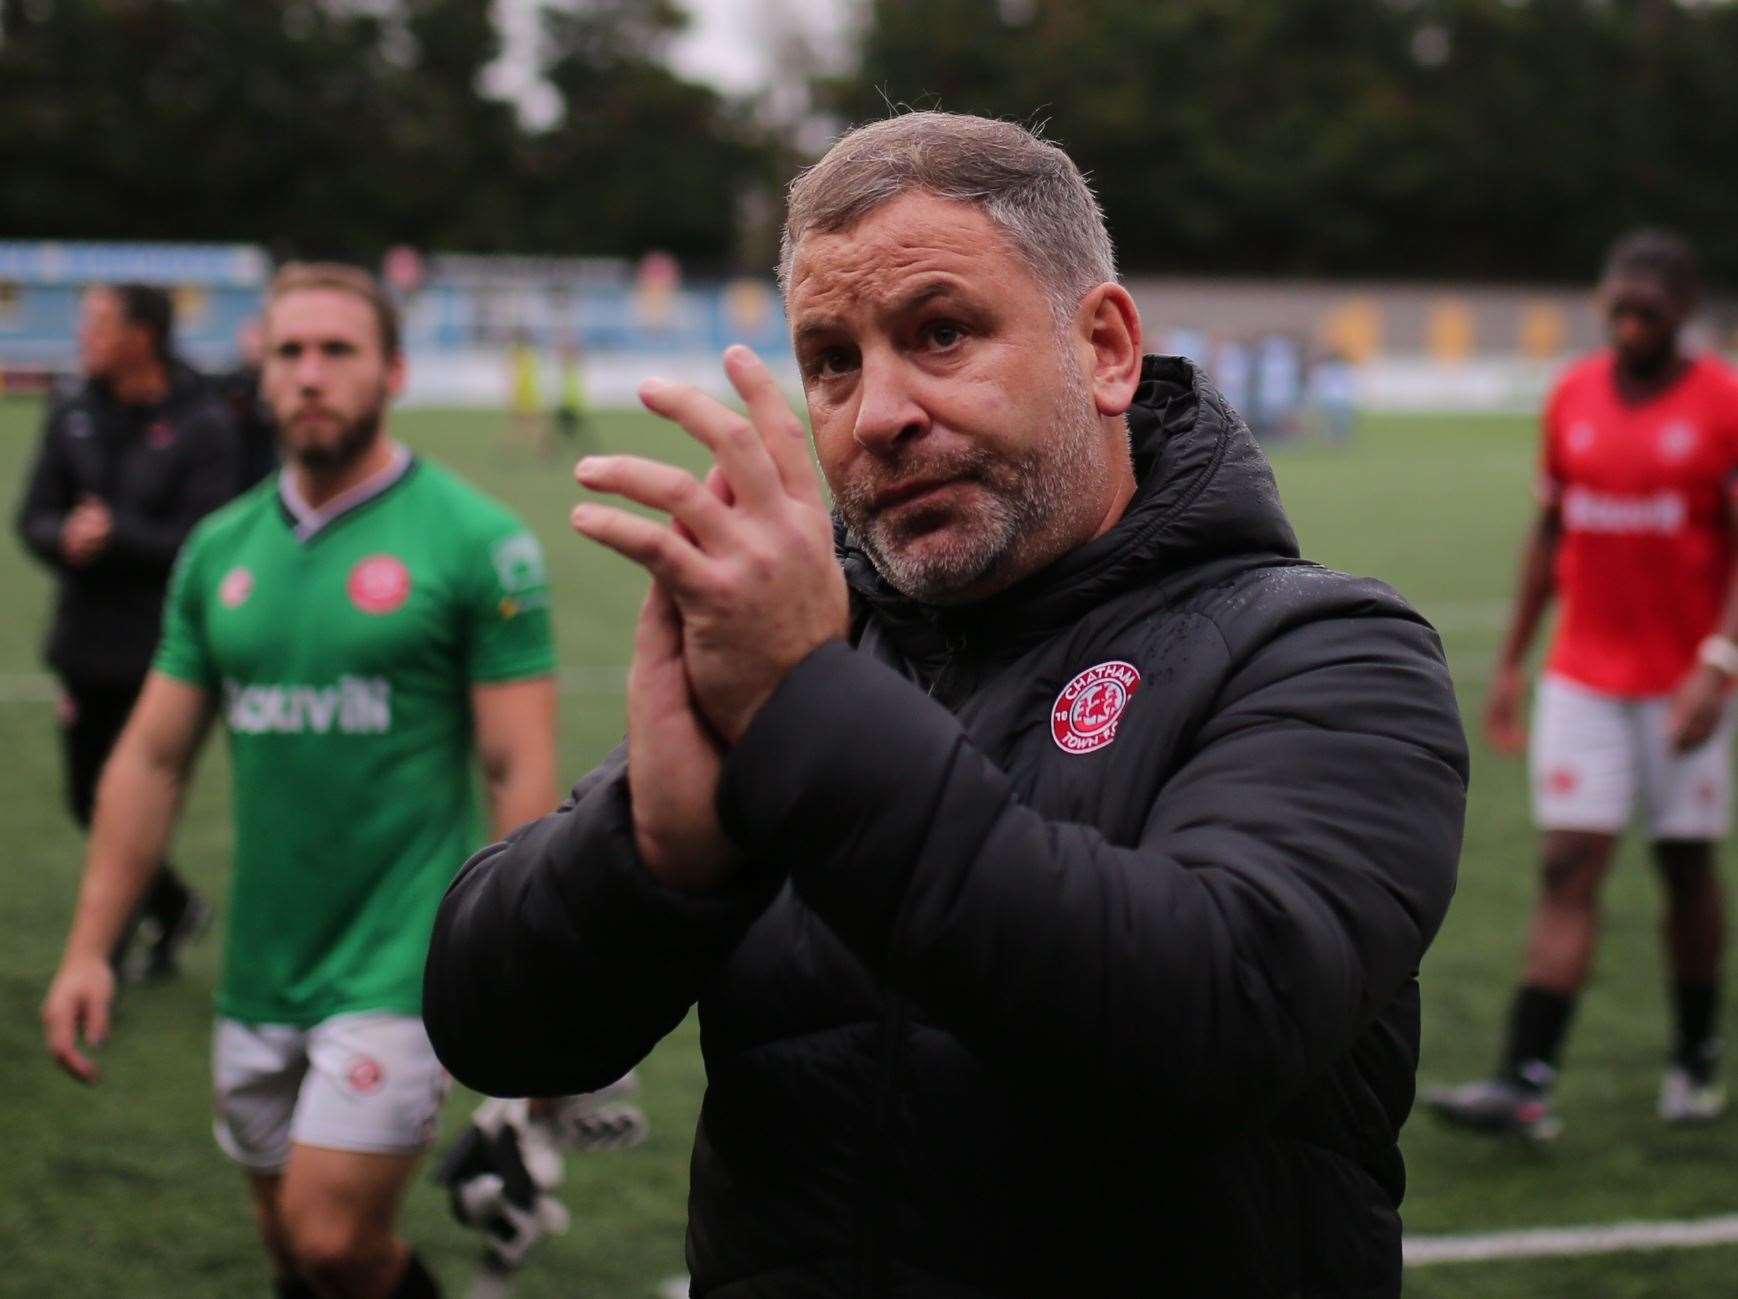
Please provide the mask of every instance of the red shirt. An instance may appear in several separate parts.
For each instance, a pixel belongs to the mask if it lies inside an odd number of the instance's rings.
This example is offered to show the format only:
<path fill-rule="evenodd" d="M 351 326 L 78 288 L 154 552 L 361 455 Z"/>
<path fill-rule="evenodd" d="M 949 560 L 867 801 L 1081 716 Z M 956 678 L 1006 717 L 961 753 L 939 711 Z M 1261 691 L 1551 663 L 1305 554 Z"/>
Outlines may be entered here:
<path fill-rule="evenodd" d="M 1623 696 L 1659 696 L 1673 691 L 1694 663 L 1699 642 L 1716 630 L 1732 571 L 1732 526 L 1727 510 L 1738 460 L 1738 377 L 1716 358 L 1701 356 L 1667 390 L 1638 405 L 1627 404 L 1617 393 L 1612 354 L 1603 351 L 1575 364 L 1558 381 L 1544 413 L 1543 492 L 1561 506 L 1562 530 L 1556 558 L 1556 581 L 1561 610 L 1546 669 L 1596 691 Z"/>

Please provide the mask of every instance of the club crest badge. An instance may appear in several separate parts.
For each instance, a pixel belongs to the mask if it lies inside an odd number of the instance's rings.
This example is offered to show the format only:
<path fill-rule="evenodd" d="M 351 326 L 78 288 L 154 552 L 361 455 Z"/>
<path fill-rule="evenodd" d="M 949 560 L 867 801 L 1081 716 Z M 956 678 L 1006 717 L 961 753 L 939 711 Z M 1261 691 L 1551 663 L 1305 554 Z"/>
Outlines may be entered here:
<path fill-rule="evenodd" d="M 1121 717 L 1142 682 L 1137 668 L 1125 661 L 1108 661 L 1079 672 L 1060 692 L 1051 710 L 1052 734 L 1056 744 L 1065 752 L 1077 755 L 1091 753 L 1108 745 L 1115 739 Z"/>
<path fill-rule="evenodd" d="M 1665 426 L 1658 435 L 1658 451 L 1661 458 L 1669 462 L 1678 462 L 1687 459 L 1696 449 L 1698 438 L 1696 427 L 1684 421 L 1677 421 Z"/>
<path fill-rule="evenodd" d="M 347 592 L 353 605 L 364 613 L 381 615 L 393 612 L 404 604 L 411 591 L 411 577 L 404 563 L 394 555 L 377 554 L 360 559 L 351 569 L 347 582 Z"/>
<path fill-rule="evenodd" d="M 222 579 L 218 589 L 218 595 L 222 604 L 229 608 L 236 608 L 246 602 L 254 588 L 254 579 L 247 567 L 237 566 L 230 569 Z"/>
<path fill-rule="evenodd" d="M 384 1071 L 381 1065 L 375 1060 L 365 1056 L 355 1056 L 346 1070 L 346 1080 L 353 1091 L 362 1094 L 368 1094 L 377 1091 L 384 1079 Z"/>

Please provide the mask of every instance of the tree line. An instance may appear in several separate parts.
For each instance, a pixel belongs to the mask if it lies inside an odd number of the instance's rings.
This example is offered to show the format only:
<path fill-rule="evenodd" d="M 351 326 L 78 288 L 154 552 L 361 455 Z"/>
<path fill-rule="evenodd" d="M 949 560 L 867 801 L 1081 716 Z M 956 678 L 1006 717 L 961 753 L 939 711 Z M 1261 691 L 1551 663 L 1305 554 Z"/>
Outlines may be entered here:
<path fill-rule="evenodd" d="M 857 60 L 844 74 L 785 69 L 809 85 L 813 115 L 838 126 L 908 106 L 988 113 L 1043 125 L 1091 174 L 1131 271 L 1584 280 L 1614 234 L 1640 221 L 1677 225 L 1698 242 L 1715 279 L 1738 277 L 1738 189 L 1729 178 L 1732 139 L 1738 139 L 1738 4 L 1704 0 L 866 0 Z M 781 190 L 816 131 L 677 76 L 662 57 L 685 17 L 677 0 L 581 0 L 544 9 L 546 74 L 562 105 L 553 123 L 531 125 L 481 84 L 501 45 L 484 0 L 0 0 L 0 236 L 249 240 L 286 252 L 374 256 L 387 246 L 628 256 L 660 247 L 705 270 L 764 269 L 771 260 Z"/>

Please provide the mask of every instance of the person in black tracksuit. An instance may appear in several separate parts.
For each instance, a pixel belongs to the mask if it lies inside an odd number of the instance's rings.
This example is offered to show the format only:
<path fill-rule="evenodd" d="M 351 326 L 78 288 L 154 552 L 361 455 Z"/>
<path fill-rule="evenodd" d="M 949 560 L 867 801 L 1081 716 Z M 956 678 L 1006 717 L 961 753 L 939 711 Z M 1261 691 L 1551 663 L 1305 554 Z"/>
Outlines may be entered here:
<path fill-rule="evenodd" d="M 276 471 L 279 466 L 277 425 L 271 411 L 260 392 L 262 339 L 260 321 L 251 318 L 237 331 L 239 362 L 235 368 L 211 376 L 212 387 L 228 406 L 231 423 L 239 441 L 240 487 L 243 491 Z"/>
<path fill-rule="evenodd" d="M 851 606 L 849 636 L 824 640 L 788 669 L 741 730 L 703 697 L 710 613 L 665 578 L 685 639 L 660 641 L 643 613 L 629 695 L 630 740 L 581 781 L 561 808 L 470 860 L 441 907 L 425 976 L 425 1018 L 438 1054 L 460 1081 L 489 1093 L 544 1095 L 600 1085 L 640 1059 L 698 1003 L 708 1083 L 693 1152 L 687 1249 L 696 1296 L 1235 1296 L 1392 1299 L 1400 1290 L 1401 1127 L 1412 1103 L 1420 1016 L 1417 968 L 1453 894 L 1468 771 L 1464 737 L 1437 635 L 1391 588 L 1300 560 L 1269 469 L 1246 425 L 1189 361 L 1140 355 L 1132 301 L 1112 283 L 1091 291 L 1072 339 L 1133 396 L 1125 405 L 1132 495 L 1104 529 L 979 599 L 938 601 L 904 594 L 854 524 L 837 535 Z M 923 177 L 917 194 L 830 227 L 848 276 L 875 261 L 954 271 L 913 294 L 898 276 L 826 297 L 812 347 L 802 340 L 824 264 L 800 232 L 788 290 L 823 469 L 848 512 L 851 456 L 916 457 L 954 442 L 990 389 L 957 406 L 954 376 L 1027 365 L 995 286 L 940 309 L 997 234 L 970 204 Z M 670 874 L 631 785 L 635 764 L 663 744 L 641 695 L 661 652 L 674 653 L 722 746 L 714 806 L 738 865 L 699 883 Z M 1009 125 L 911 113 L 855 134 L 964 135 L 963 168 L 1025 148 Z M 645 390 L 660 414 L 683 402 L 726 466 L 729 416 L 669 387 Z M 793 190 L 792 215 L 821 187 L 849 188 L 830 158 Z M 868 140 L 873 165 L 920 156 L 909 137 Z M 715 515 L 683 501 L 671 506 L 703 551 Z M 634 785 L 651 801 L 682 776 L 673 765 Z M 947 488 L 918 502 L 932 520 L 968 494 Z M 737 359 L 726 358 L 752 413 L 762 397 Z M 728 525 L 756 507 L 734 477 Z M 969 169 L 957 188 L 975 197 L 999 181 Z M 604 487 L 613 468 L 582 466 L 582 481 Z M 587 536 L 604 532 L 596 512 L 574 519 Z M 916 500 L 913 473 L 885 496 Z M 771 453 L 777 420 L 753 416 Z M 806 587 L 775 582 L 791 604 Z"/>
<path fill-rule="evenodd" d="M 69 802 L 80 827 L 89 827 L 98 777 L 138 695 L 155 646 L 168 576 L 179 547 L 197 521 L 238 491 L 240 452 L 226 412 L 199 375 L 169 355 L 172 317 L 168 295 L 149 286 L 127 285 L 88 290 L 81 315 L 80 344 L 85 380 L 53 400 L 16 519 L 25 546 L 56 573 L 59 586 L 45 656 L 62 684 L 60 715 Z M 165 862 L 139 910 L 154 928 L 148 971 L 168 974 L 177 948 L 204 917 L 203 903 Z"/>

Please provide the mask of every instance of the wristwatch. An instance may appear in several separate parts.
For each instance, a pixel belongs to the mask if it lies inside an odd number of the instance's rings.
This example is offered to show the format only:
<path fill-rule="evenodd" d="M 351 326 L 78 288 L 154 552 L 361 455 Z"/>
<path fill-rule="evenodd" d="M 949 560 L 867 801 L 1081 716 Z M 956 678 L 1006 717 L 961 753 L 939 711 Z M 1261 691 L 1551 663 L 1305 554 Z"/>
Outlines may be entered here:
<path fill-rule="evenodd" d="M 1738 641 L 1715 633 L 1704 639 L 1698 647 L 1697 658 L 1699 662 L 1715 669 L 1729 678 L 1738 678 Z"/>

